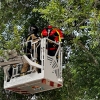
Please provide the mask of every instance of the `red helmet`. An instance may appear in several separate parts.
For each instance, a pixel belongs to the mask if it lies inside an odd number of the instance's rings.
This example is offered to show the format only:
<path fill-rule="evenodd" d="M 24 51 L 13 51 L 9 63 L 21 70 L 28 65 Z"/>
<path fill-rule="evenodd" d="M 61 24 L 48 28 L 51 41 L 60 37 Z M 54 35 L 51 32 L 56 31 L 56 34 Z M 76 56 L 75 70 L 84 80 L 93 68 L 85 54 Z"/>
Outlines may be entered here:
<path fill-rule="evenodd" d="M 50 25 L 48 25 L 48 28 L 51 29 L 53 27 Z"/>

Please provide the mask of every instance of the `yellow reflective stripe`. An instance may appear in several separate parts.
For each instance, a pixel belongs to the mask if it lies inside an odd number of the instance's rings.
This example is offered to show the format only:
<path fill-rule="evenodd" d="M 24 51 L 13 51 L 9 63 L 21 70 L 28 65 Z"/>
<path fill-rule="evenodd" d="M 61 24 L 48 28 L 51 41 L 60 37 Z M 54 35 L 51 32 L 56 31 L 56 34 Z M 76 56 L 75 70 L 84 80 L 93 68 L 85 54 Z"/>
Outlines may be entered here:
<path fill-rule="evenodd" d="M 30 35 L 27 39 L 27 41 L 29 41 L 31 36 Z"/>
<path fill-rule="evenodd" d="M 41 35 L 42 36 L 43 36 L 42 32 Z"/>
<path fill-rule="evenodd" d="M 58 32 L 59 37 L 59 41 L 61 41 L 60 35 L 58 31 L 56 29 L 57 34 Z"/>

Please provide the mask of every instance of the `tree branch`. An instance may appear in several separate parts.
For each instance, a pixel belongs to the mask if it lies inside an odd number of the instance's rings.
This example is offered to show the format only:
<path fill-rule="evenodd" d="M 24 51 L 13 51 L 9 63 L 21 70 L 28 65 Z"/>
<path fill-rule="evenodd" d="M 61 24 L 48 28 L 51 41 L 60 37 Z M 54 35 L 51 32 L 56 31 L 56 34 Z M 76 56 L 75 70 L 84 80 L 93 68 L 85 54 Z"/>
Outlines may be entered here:
<path fill-rule="evenodd" d="M 78 45 L 85 50 L 88 54 L 93 60 L 96 65 L 98 65 L 99 64 L 97 60 L 93 55 L 91 52 L 89 52 L 87 48 L 80 42 L 78 42 Z"/>
<path fill-rule="evenodd" d="M 76 27 L 78 27 L 84 23 L 87 19 L 83 19 L 81 22 L 76 25 Z"/>

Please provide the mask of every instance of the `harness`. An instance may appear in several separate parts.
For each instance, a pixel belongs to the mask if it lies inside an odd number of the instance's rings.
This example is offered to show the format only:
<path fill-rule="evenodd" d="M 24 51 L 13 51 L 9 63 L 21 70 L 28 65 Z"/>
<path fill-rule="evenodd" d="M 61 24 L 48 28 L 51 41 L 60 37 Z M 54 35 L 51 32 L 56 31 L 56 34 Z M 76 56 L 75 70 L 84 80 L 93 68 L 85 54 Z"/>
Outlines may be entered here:
<path fill-rule="evenodd" d="M 29 37 L 28 35 L 27 41 L 32 40 L 34 41 L 39 38 L 37 37 L 33 34 L 32 33 Z"/>

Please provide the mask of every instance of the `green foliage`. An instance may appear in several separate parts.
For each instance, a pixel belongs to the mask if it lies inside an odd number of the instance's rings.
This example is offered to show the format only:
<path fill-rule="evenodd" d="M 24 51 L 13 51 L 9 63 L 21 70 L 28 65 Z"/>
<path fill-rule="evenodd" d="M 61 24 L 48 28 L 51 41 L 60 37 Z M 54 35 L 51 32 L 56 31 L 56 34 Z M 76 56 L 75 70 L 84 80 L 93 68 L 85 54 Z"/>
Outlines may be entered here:
<path fill-rule="evenodd" d="M 4 50 L 11 49 L 15 49 L 19 52 L 21 48 L 20 44 L 22 40 L 27 34 L 27 30 L 30 23 L 35 23 L 39 28 L 39 33 L 40 35 L 42 28 L 49 24 L 50 24 L 57 27 L 62 28 L 65 35 L 64 50 L 64 57 L 63 62 L 65 66 L 63 70 L 64 86 L 60 89 L 50 91 L 41 93 L 38 94 L 37 99 L 40 100 L 100 100 L 100 73 L 99 69 L 100 65 L 100 17 L 100 11 L 99 7 L 100 1 L 98 0 L 45 0 L 23 0 L 9 0 L 5 1 L 5 0 L 1 2 L 0 17 L 0 24 L 1 22 L 0 29 L 0 55 L 2 55 L 3 51 Z M 7 94 L 5 91 L 3 94 L 3 72 L 4 71 L 0 70 L 0 98 L 3 100 L 7 100 Z M 12 97 L 8 99 L 11 100 L 20 100 L 20 98 L 23 98 L 24 100 L 28 100 L 26 96 L 19 95 L 14 93 L 8 95 Z M 66 48 L 70 48 L 68 49 L 66 51 Z"/>
<path fill-rule="evenodd" d="M 63 16 L 65 12 L 65 10 L 59 1 L 60 0 L 56 1 L 58 0 L 52 0 L 50 1 L 49 1 L 48 5 L 44 8 L 46 9 L 39 8 L 41 9 L 33 9 L 33 12 L 36 11 L 40 12 L 42 14 L 42 18 L 45 18 L 43 19 L 48 20 L 49 24 L 53 25 L 57 27 L 61 27 L 62 23 L 60 26 L 60 23 L 64 22 L 64 17 L 66 16 Z"/>

